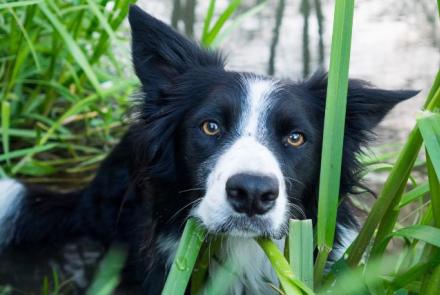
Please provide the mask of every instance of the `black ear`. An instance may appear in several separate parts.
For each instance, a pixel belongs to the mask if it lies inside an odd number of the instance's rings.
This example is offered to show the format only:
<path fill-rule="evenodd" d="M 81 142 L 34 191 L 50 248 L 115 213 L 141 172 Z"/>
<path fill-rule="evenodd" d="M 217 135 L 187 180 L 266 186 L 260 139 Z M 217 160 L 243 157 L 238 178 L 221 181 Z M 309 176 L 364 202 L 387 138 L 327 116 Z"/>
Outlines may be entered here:
<path fill-rule="evenodd" d="M 224 67 L 223 60 L 219 54 L 202 48 L 197 44 L 189 40 L 164 23 L 146 13 L 139 6 L 131 5 L 129 12 L 129 21 L 132 32 L 132 55 L 134 67 L 137 75 L 141 81 L 144 92 L 151 98 L 156 98 L 159 94 L 160 90 L 165 88 L 171 84 L 174 78 L 194 68 L 201 67 Z"/>
<path fill-rule="evenodd" d="M 365 81 L 351 79 L 348 86 L 346 118 L 344 142 L 340 192 L 342 197 L 349 193 L 356 193 L 360 187 L 361 191 L 367 188 L 360 183 L 360 175 L 361 167 L 356 154 L 361 153 L 361 146 L 368 144 L 372 134 L 372 130 L 396 104 L 417 95 L 418 91 L 406 90 L 395 90 L 397 91 L 377 89 Z M 318 107 L 317 120 L 323 126 L 327 84 L 327 74 L 319 72 L 303 83 L 311 94 L 313 99 L 312 103 Z"/>
<path fill-rule="evenodd" d="M 416 95 L 420 91 L 406 90 L 386 90 L 375 88 L 370 84 L 362 80 L 350 79 L 349 82 L 347 99 L 346 124 L 347 128 L 358 130 L 359 132 L 369 131 L 374 128 L 395 105 Z M 320 72 L 313 75 L 310 79 L 306 81 L 306 86 L 312 93 L 312 95 L 320 101 L 324 108 L 325 102 L 327 86 L 327 74 Z"/>

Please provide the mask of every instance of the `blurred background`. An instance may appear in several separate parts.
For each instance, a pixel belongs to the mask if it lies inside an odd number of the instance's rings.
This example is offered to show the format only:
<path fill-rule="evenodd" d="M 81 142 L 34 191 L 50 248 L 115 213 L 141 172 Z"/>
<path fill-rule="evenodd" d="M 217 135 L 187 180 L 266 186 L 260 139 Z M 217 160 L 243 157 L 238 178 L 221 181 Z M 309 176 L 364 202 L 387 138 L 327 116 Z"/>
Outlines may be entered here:
<path fill-rule="evenodd" d="M 18 177 L 32 183 L 43 184 L 59 189 L 70 189 L 80 187 L 90 181 L 100 162 L 117 142 L 130 120 L 126 113 L 138 84 L 132 69 L 130 55 L 130 35 L 126 15 L 129 1 L 86 1 L 82 0 L 60 1 L 29 1 L 5 1 L 0 6 L 0 77 L 1 119 L 0 176 Z M 380 155 L 384 161 L 392 161 L 413 126 L 427 93 L 440 66 L 440 29 L 435 0 L 356 0 L 350 70 L 350 76 L 367 80 L 380 87 L 394 89 L 418 89 L 422 91 L 416 98 L 401 104 L 392 111 L 377 129 L 378 139 L 367 156 Z M 228 58 L 228 69 L 249 71 L 297 80 L 304 79 L 320 68 L 327 70 L 334 0 L 242 0 L 236 12 L 226 22 L 218 37 L 211 45 L 222 49 Z M 38 262 L 21 256 L 12 263 L 2 258 L 0 269 L 0 285 L 9 285 L 25 294 L 32 293 L 76 292 L 85 288 L 93 275 L 96 263 L 101 256 L 100 248 L 95 245 L 70 244 L 58 253 L 45 253 Z M 149 13 L 197 40 L 201 38 L 209 1 L 193 0 L 138 0 L 138 4 Z M 366 181 L 373 190 L 380 188 L 389 170 L 383 166 L 367 174 Z M 214 20 L 226 8 L 230 1 L 217 0 Z M 374 199 L 367 195 L 357 207 L 367 209 Z M 425 179 L 425 173 L 421 172 L 413 177 Z"/>
<path fill-rule="evenodd" d="M 356 0 L 355 8 L 350 73 L 351 77 L 365 79 L 380 87 L 393 89 L 406 88 L 423 90 L 418 98 L 400 105 L 381 126 L 380 136 L 394 140 L 403 140 L 414 123 L 416 115 L 440 65 L 440 28 L 435 1 L 427 0 L 416 1 L 406 0 Z M 231 32 L 219 46 L 228 56 L 228 67 L 233 70 L 252 71 L 297 80 L 308 76 L 320 68 L 328 69 L 328 62 L 334 1 L 326 0 L 270 0 L 256 16 L 245 19 L 239 27 Z M 183 0 L 173 0 L 155 1 L 141 0 L 136 2 L 148 12 L 188 34 L 196 38 L 201 35 L 204 17 L 208 8 L 209 1 Z M 263 1 L 243 0 L 238 13 L 248 10 Z M 227 7 L 228 1 L 217 1 L 218 12 Z"/>

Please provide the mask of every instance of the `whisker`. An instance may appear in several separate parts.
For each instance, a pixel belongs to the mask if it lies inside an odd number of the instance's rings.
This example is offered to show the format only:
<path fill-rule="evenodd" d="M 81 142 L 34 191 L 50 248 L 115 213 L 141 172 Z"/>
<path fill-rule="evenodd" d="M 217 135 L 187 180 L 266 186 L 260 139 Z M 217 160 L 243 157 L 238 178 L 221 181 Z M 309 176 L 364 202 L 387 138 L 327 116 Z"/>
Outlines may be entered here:
<path fill-rule="evenodd" d="M 202 198 L 198 198 L 194 200 L 187 204 L 181 208 L 175 213 L 171 216 L 170 221 L 172 221 L 176 218 L 178 214 L 188 207 L 202 200 Z"/>
<path fill-rule="evenodd" d="M 304 183 L 297 179 L 296 178 L 284 176 L 284 177 L 286 180 L 295 182 L 301 185 L 305 188 L 306 188 L 306 185 Z"/>
<path fill-rule="evenodd" d="M 294 203 L 288 203 L 288 206 L 295 211 L 295 212 L 300 214 L 302 218 L 306 219 L 307 218 L 303 208 L 299 205 Z"/>
<path fill-rule="evenodd" d="M 191 191 L 201 191 L 205 189 L 203 188 L 189 188 L 191 189 L 182 190 L 177 193 L 179 194 Z"/>

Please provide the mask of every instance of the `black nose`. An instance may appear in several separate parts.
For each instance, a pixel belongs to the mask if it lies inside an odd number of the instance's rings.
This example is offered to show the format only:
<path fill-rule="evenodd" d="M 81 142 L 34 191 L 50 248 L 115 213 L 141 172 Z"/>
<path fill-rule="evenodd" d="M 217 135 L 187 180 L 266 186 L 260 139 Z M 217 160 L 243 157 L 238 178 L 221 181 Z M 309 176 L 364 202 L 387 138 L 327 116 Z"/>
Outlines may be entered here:
<path fill-rule="evenodd" d="M 267 213 L 275 204 L 275 201 L 278 196 L 279 190 L 279 184 L 277 178 L 270 176 L 255 175 L 251 174 L 241 173 L 231 176 L 226 183 L 226 191 L 228 200 L 236 212 L 248 214 L 246 215 L 251 216 Z"/>

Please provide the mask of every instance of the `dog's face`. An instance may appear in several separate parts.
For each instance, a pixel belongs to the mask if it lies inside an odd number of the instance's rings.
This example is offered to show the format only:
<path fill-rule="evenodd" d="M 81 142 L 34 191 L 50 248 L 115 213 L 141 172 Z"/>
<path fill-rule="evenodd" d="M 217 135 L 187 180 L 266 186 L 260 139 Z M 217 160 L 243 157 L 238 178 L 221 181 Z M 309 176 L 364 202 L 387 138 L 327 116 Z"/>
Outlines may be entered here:
<path fill-rule="evenodd" d="M 313 218 L 316 210 L 316 194 L 318 186 L 326 85 L 325 74 L 316 75 L 307 81 L 298 83 L 250 74 L 225 71 L 222 58 L 216 53 L 207 51 L 186 39 L 164 24 L 148 15 L 135 6 L 130 9 L 130 22 L 133 33 L 133 60 L 136 72 L 142 82 L 143 98 L 140 121 L 136 128 L 141 148 L 146 150 L 146 159 L 137 161 L 148 166 L 149 176 L 165 186 L 176 187 L 177 195 L 169 198 L 179 204 L 177 211 L 185 207 L 187 213 L 199 218 L 210 231 L 243 236 L 279 236 L 284 234 L 288 218 Z M 341 186 L 341 194 L 346 194 L 356 185 L 358 165 L 356 156 L 368 133 L 396 103 L 412 96 L 416 92 L 406 91 L 385 91 L 372 88 L 362 82 L 354 80 L 350 81 Z M 186 197 L 178 195 L 185 192 Z"/>
<path fill-rule="evenodd" d="M 192 176 L 190 182 L 194 188 L 202 188 L 204 193 L 192 210 L 192 214 L 200 218 L 210 231 L 221 231 L 239 235 L 275 235 L 281 232 L 288 216 L 293 212 L 299 217 L 305 217 L 301 204 L 305 184 L 316 172 L 320 162 L 313 158 L 319 155 L 320 133 L 314 125 L 317 113 L 303 100 L 306 95 L 297 87 L 286 82 L 245 73 L 226 72 L 210 80 L 208 72 L 199 79 L 209 79 L 211 82 L 206 93 L 185 115 L 177 132 L 181 149 L 179 153 L 181 157 L 177 162 L 183 164 L 185 173 Z"/>

